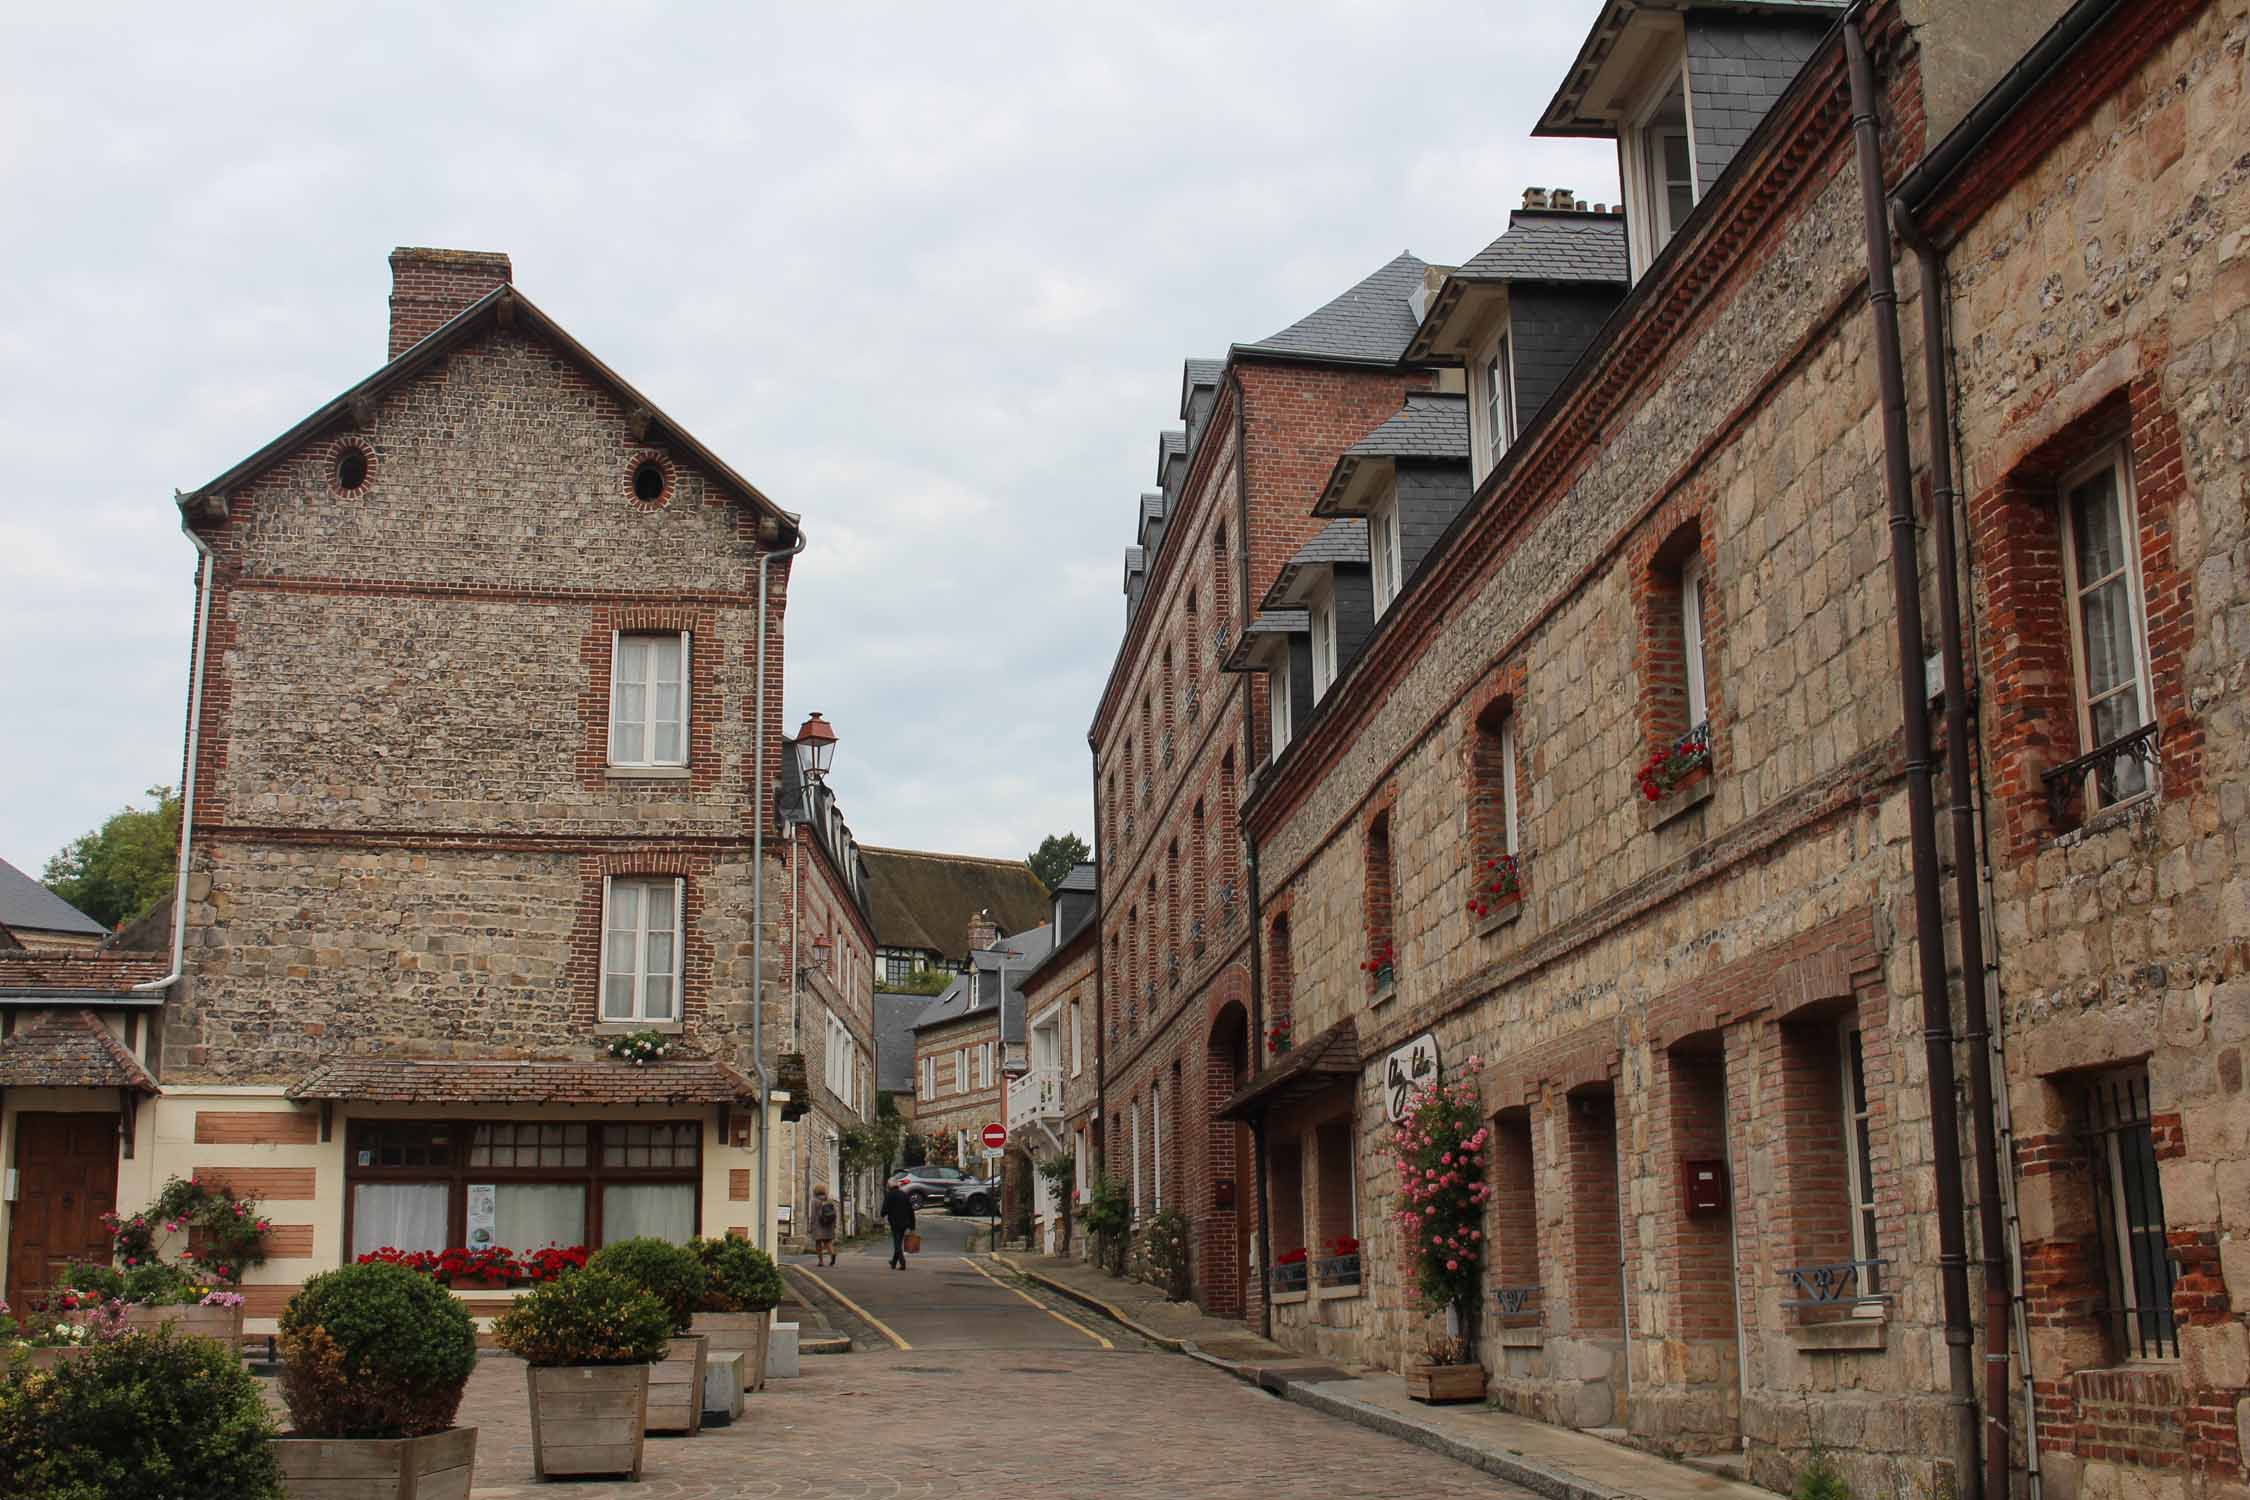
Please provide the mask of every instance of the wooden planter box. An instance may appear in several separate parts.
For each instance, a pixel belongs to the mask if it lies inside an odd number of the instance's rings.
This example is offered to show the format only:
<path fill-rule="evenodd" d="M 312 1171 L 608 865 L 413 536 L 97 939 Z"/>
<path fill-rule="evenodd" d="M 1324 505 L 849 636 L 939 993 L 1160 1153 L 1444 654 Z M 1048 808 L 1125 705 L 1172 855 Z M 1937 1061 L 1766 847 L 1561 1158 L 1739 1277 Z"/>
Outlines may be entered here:
<path fill-rule="evenodd" d="M 419 1438 L 350 1440 L 289 1437 L 270 1439 L 286 1493 L 295 1496 L 320 1496 L 327 1500 L 468 1500 L 472 1488 L 477 1428 L 456 1428 Z"/>
<path fill-rule="evenodd" d="M 448 1284 L 450 1290 L 459 1291 L 493 1291 L 506 1290 L 511 1284 L 506 1278 L 464 1276 L 450 1278 Z"/>
<path fill-rule="evenodd" d="M 169 1323 L 181 1334 L 208 1338 L 224 1343 L 231 1349 L 239 1349 L 243 1334 L 244 1312 L 242 1308 L 207 1307 L 192 1304 L 160 1306 L 131 1305 L 126 1308 L 125 1321 L 129 1329 L 153 1331 Z"/>
<path fill-rule="evenodd" d="M 1426 1404 L 1440 1404 L 1481 1401 L 1486 1392 L 1486 1374 L 1481 1364 L 1435 1365 L 1411 1365 L 1406 1372 L 1407 1393 L 1412 1400 Z"/>
<path fill-rule="evenodd" d="M 535 1480 L 587 1475 L 624 1475 L 638 1481 L 642 1464 L 650 1372 L 650 1365 L 528 1367 L 527 1376 Z"/>
<path fill-rule="evenodd" d="M 743 1367 L 743 1394 L 751 1394 L 764 1389 L 772 1313 L 770 1309 L 756 1312 L 722 1313 L 696 1313 L 690 1331 L 707 1339 L 709 1357 L 738 1351 L 745 1356 Z"/>
<path fill-rule="evenodd" d="M 664 1357 L 650 1367 L 644 1429 L 651 1432 L 673 1432 L 692 1436 L 700 1431 L 707 1345 L 703 1336 L 691 1334 L 674 1337 Z"/>
<path fill-rule="evenodd" d="M 24 1367 L 33 1370 L 51 1371 L 59 1365 L 89 1354 L 95 1346 L 87 1345 L 71 1346 L 65 1345 L 22 1350 L 19 1356 L 24 1362 Z"/>

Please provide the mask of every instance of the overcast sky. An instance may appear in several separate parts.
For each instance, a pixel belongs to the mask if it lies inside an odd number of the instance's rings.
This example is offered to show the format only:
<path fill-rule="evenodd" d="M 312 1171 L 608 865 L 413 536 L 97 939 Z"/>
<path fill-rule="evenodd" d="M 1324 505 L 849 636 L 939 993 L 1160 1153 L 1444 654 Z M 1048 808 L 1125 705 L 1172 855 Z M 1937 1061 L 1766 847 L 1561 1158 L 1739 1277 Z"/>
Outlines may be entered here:
<path fill-rule="evenodd" d="M 1120 563 L 1161 430 L 1175 424 L 1181 360 L 1274 333 L 1401 251 L 1456 264 L 1496 236 L 1527 183 L 1615 200 L 1615 159 L 1603 143 L 1532 142 L 1526 134 L 1592 19 L 1594 0 L 1414 4 L 666 6 L 604 1 L 580 6 L 280 7 L 234 22 L 209 7 L 13 7 L 0 33 L 0 741 L 0 856 L 34 872 L 67 840 L 180 768 L 194 556 L 169 505 L 380 364 L 393 245 L 506 250 L 525 293 L 807 525 L 788 621 L 788 722 L 820 708 L 842 735 L 832 784 L 862 842 L 1020 856 L 1051 830 L 1091 831 L 1086 729 L 1121 628 Z"/>

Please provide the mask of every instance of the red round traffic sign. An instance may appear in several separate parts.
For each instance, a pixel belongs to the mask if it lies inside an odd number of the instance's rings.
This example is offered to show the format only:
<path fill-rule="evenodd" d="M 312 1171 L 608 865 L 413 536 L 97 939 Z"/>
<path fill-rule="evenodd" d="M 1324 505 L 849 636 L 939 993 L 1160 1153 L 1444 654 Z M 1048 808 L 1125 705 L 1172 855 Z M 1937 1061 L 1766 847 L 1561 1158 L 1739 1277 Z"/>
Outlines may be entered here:
<path fill-rule="evenodd" d="M 982 1144 L 987 1148 L 993 1150 L 1003 1149 L 1007 1143 L 1008 1135 L 1004 1126 L 996 1121 L 983 1127 L 981 1138 Z"/>

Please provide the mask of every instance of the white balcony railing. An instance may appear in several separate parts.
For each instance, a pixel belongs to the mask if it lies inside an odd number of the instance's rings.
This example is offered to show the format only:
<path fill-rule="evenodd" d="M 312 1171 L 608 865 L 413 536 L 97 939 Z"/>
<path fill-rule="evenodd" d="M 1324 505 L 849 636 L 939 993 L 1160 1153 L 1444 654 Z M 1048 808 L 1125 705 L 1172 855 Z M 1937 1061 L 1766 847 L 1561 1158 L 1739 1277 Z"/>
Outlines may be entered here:
<path fill-rule="evenodd" d="M 1062 1116 L 1063 1082 L 1060 1067 L 1037 1067 L 1011 1082 L 1007 1096 L 1007 1124 L 1011 1134 L 1040 1121 L 1059 1122 Z"/>

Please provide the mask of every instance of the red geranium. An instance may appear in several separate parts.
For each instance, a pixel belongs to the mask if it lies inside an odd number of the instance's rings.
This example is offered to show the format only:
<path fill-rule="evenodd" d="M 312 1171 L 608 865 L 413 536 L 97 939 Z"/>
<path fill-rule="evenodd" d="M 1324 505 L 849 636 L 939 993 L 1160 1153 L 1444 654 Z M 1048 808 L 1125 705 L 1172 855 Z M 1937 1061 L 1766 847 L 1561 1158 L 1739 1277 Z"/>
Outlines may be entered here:
<path fill-rule="evenodd" d="M 588 1247 L 582 1245 L 571 1247 L 549 1247 L 535 1252 L 524 1258 L 520 1266 L 521 1274 L 534 1284 L 557 1279 L 567 1271 L 581 1269 L 586 1265 L 589 1255 Z"/>

